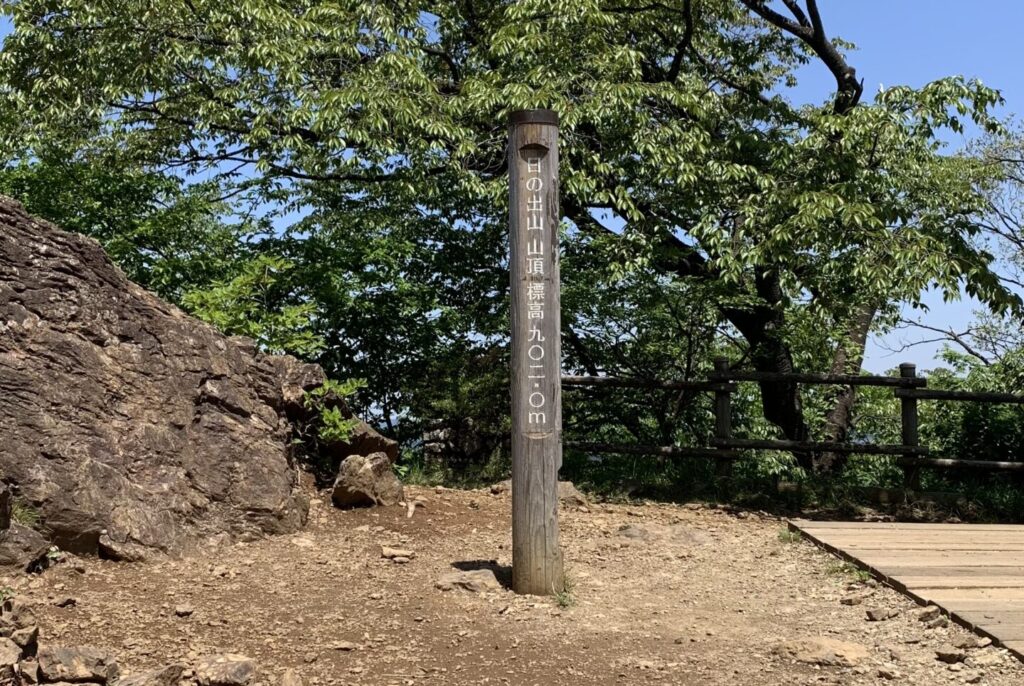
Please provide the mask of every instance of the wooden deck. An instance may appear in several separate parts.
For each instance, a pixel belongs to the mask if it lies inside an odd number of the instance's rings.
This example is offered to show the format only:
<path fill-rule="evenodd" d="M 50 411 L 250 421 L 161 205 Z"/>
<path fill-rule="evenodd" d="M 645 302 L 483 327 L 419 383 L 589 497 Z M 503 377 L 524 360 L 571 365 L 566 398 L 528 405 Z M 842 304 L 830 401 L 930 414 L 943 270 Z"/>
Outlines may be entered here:
<path fill-rule="evenodd" d="M 818 545 L 869 571 L 881 580 L 920 602 L 938 605 L 957 623 L 988 637 L 1024 660 L 1024 526 L 1004 525 L 824 522 L 793 520 L 789 526 Z"/>

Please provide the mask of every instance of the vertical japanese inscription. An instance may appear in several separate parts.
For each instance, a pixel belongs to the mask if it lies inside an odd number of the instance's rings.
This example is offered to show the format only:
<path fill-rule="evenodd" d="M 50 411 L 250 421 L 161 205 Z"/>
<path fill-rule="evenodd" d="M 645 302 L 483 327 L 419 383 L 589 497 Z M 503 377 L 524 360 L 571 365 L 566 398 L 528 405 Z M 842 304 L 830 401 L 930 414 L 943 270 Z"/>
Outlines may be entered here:
<path fill-rule="evenodd" d="M 527 431 L 531 433 L 548 431 L 551 409 L 550 362 L 554 357 L 549 349 L 551 342 L 544 332 L 544 320 L 548 311 L 546 297 L 548 290 L 546 279 L 552 270 L 548 268 L 548 261 L 554 262 L 555 256 L 546 253 L 552 242 L 546 234 L 546 204 L 543 170 L 544 157 L 540 148 L 530 147 L 523 151 L 526 166 L 525 195 L 526 225 L 526 248 L 524 256 L 524 268 L 526 285 L 527 321 L 527 383 L 524 389 L 526 396 Z"/>
<path fill-rule="evenodd" d="M 510 154 L 512 178 L 511 239 L 512 305 L 513 411 L 517 430 L 531 436 L 555 434 L 559 438 L 558 461 L 560 465 L 560 336 L 558 278 L 558 250 L 557 127 L 542 125 L 521 125 L 512 141 L 519 144 Z"/>
<path fill-rule="evenodd" d="M 513 589 L 520 593 L 549 594 L 561 591 L 564 583 L 558 531 L 557 477 L 562 457 L 560 379 L 560 311 L 558 257 L 558 122 L 554 111 L 532 110 L 513 113 L 509 149 L 510 195 L 511 347 L 513 558 Z"/>

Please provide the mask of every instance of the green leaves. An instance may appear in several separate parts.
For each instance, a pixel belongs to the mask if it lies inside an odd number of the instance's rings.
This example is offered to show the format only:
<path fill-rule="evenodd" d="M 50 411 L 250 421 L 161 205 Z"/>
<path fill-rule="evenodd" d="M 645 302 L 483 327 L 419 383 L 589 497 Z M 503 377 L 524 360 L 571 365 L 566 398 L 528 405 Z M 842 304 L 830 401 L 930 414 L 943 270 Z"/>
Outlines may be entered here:
<path fill-rule="evenodd" d="M 507 177 L 505 163 L 508 113 L 521 108 L 552 107 L 561 115 L 562 204 L 566 215 L 566 290 L 588 289 L 567 298 L 566 321 L 582 333 L 700 322 L 702 356 L 728 335 L 739 356 L 767 359 L 752 348 L 778 341 L 781 355 L 821 369 L 840 348 L 854 315 L 867 307 L 884 313 L 935 285 L 954 296 L 963 288 L 999 309 L 1020 306 L 973 239 L 986 205 L 978 190 L 996 183 L 993 166 L 943 152 L 939 133 L 961 131 L 966 120 L 998 132 L 990 109 L 1002 101 L 997 91 L 959 77 L 916 88 L 899 86 L 838 115 L 832 94 L 822 93 L 820 106 L 795 106 L 779 93 L 814 52 L 727 0 L 680 3 L 580 0 L 398 2 L 285 0 L 0 0 L 16 26 L 0 54 L 0 150 L 9 151 L 7 177 L 46 212 L 100 238 L 130 273 L 228 332 L 252 336 L 265 348 L 319 359 L 337 376 L 368 379 L 356 401 L 391 427 L 404 416 L 480 409 L 487 394 L 452 385 L 448 390 L 461 401 L 446 404 L 429 385 L 438 377 L 457 376 L 474 360 L 494 359 L 505 339 Z M 584 352 L 617 367 L 651 370 L 683 351 L 659 334 L 643 333 L 630 344 L 593 335 L 570 364 L 584 364 Z M 489 372 L 479 371 L 480 390 L 498 387 Z M 578 254 L 599 262 L 599 270 L 574 259 Z"/>
<path fill-rule="evenodd" d="M 325 347 L 324 341 L 314 330 L 316 305 L 305 299 L 302 293 L 294 291 L 284 278 L 295 265 L 283 258 L 267 254 L 261 254 L 242 265 L 237 275 L 225 281 L 215 282 L 212 287 L 194 290 L 184 295 L 183 304 L 196 316 L 212 324 L 225 333 L 252 338 L 263 351 L 278 354 L 291 354 L 306 358 L 313 357 Z"/>
<path fill-rule="evenodd" d="M 367 385 L 364 379 L 352 379 L 341 382 L 328 379 L 319 387 L 305 394 L 304 405 L 315 412 L 318 418 L 316 439 L 323 444 L 350 441 L 353 431 L 361 421 L 355 417 L 346 417 L 341 407 L 333 402 L 338 399 L 345 400 Z"/>

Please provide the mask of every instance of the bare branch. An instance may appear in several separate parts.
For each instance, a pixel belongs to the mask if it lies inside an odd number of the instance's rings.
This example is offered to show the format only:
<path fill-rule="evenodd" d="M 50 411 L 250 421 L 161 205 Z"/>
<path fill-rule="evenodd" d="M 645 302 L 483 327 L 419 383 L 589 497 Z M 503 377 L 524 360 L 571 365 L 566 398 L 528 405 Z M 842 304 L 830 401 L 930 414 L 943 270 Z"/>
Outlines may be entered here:
<path fill-rule="evenodd" d="M 957 344 L 965 353 L 975 358 L 986 366 L 990 366 L 993 362 L 990 358 L 983 354 L 970 343 L 970 337 L 973 332 L 970 328 L 962 332 L 957 332 L 951 328 L 944 329 L 924 324 L 918 321 L 901 319 L 900 323 L 906 326 L 941 334 L 941 338 L 923 340 L 904 346 L 903 349 L 922 344 L 946 341 Z"/>
<path fill-rule="evenodd" d="M 858 104 L 863 92 L 863 83 L 857 79 L 855 69 L 848 64 L 845 58 L 826 35 L 816 0 L 806 0 L 810 19 L 808 26 L 803 23 L 807 18 L 795 0 L 784 0 L 786 4 L 798 19 L 796 23 L 767 6 L 766 0 L 740 0 L 745 6 L 770 24 L 799 38 L 814 51 L 833 75 L 836 81 L 837 89 L 833 109 L 836 114 L 845 114 Z"/>

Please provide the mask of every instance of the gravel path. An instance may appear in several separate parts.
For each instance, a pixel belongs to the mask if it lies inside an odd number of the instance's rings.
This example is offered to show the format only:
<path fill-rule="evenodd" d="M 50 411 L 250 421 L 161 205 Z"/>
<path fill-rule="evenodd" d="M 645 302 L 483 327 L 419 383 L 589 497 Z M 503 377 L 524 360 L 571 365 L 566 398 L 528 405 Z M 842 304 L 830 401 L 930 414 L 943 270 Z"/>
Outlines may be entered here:
<path fill-rule="evenodd" d="M 406 495 L 426 502 L 410 519 L 403 507 L 343 512 L 330 507 L 329 498 L 314 500 L 308 529 L 299 534 L 211 548 L 199 558 L 144 564 L 86 560 L 59 565 L 19 585 L 18 594 L 37 604 L 44 641 L 111 648 L 126 674 L 210 653 L 236 652 L 258 660 L 260 683 L 273 684 L 291 667 L 310 685 L 623 684 L 875 684 L 886 681 L 919 685 L 973 683 L 1011 686 L 1024 683 L 1024 666 L 998 647 L 972 646 L 971 634 L 958 627 L 919 619 L 917 606 L 891 589 L 875 586 L 817 548 L 784 535 L 784 522 L 766 514 L 658 504 L 569 506 L 562 509 L 562 537 L 573 593 L 561 606 L 553 599 L 517 596 L 502 587 L 481 592 L 437 589 L 437 579 L 458 570 L 491 569 L 507 580 L 510 555 L 509 494 L 410 487 Z M 412 552 L 408 563 L 381 557 L 381 545 Z"/>

